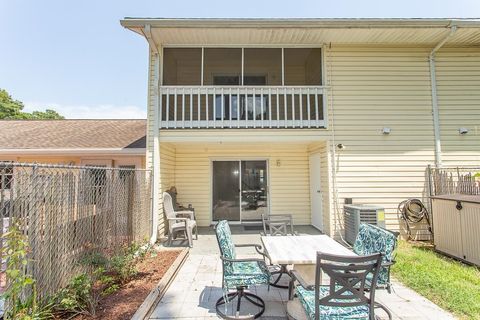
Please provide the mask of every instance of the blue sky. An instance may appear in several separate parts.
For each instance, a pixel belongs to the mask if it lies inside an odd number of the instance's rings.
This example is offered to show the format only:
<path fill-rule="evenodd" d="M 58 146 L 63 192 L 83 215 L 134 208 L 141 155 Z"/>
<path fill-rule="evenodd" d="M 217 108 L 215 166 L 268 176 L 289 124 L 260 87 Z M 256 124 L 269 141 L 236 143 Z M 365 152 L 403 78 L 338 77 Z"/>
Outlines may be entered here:
<path fill-rule="evenodd" d="M 199 0 L 185 1 L 180 0 L 134 1 L 115 0 L 49 1 L 0 0 L 0 87 L 10 92 L 15 98 L 24 102 L 28 111 L 49 107 L 54 108 L 69 118 L 145 118 L 147 89 L 147 45 L 144 39 L 120 26 L 119 20 L 125 16 L 136 17 L 362 17 L 480 17 L 480 0 L 440 0 L 434 1 L 412 0 L 393 1 L 385 0 L 309 0 L 252 0 L 230 1 Z"/>

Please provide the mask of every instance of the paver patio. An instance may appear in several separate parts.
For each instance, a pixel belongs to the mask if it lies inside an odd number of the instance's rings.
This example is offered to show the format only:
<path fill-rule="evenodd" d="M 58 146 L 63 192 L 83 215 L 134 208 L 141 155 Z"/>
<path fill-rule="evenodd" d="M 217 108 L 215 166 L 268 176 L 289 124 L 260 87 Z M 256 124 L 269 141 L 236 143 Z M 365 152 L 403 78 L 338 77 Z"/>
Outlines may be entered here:
<path fill-rule="evenodd" d="M 222 267 L 216 239 L 213 228 L 200 228 L 199 240 L 194 241 L 194 246 L 191 250 L 187 259 L 171 285 L 160 302 L 156 307 L 150 319 L 217 319 L 215 308 L 215 303 L 222 294 Z M 392 312 L 394 319 L 454 319 L 454 317 L 415 292 L 394 281 L 392 294 L 388 294 L 385 290 L 376 290 L 377 300 L 387 306 Z M 269 292 L 266 286 L 250 287 L 250 290 L 264 299 L 266 306 L 262 319 L 286 319 L 286 305 L 288 301 L 287 290 L 270 287 Z M 235 243 L 260 243 L 259 231 L 247 231 L 241 226 L 232 226 L 233 239 Z M 317 230 L 309 226 L 300 226 L 296 228 L 300 234 L 320 234 Z M 248 256 L 253 254 L 250 249 L 238 248 L 239 256 Z M 383 312 L 377 314 L 383 319 L 387 318 Z M 248 304 L 242 304 L 242 310 L 247 310 Z"/>

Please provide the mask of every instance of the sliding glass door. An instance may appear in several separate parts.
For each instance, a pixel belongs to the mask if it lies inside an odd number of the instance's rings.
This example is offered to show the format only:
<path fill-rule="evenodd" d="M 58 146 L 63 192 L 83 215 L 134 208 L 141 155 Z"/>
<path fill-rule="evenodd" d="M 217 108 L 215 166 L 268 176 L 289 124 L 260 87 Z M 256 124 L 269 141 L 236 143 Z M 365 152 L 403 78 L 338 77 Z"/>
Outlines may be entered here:
<path fill-rule="evenodd" d="M 212 166 L 213 172 L 213 191 L 212 189 L 213 200 L 212 204 L 213 218 L 216 221 L 225 219 L 231 221 L 240 221 L 240 182 L 239 177 L 240 169 L 238 161 L 214 161 Z"/>
<path fill-rule="evenodd" d="M 212 211 L 213 220 L 216 221 L 224 219 L 235 222 L 257 221 L 261 220 L 261 215 L 268 212 L 268 188 L 267 161 L 263 160 L 243 160 L 239 161 L 213 161 L 212 169 L 213 169 Z"/>

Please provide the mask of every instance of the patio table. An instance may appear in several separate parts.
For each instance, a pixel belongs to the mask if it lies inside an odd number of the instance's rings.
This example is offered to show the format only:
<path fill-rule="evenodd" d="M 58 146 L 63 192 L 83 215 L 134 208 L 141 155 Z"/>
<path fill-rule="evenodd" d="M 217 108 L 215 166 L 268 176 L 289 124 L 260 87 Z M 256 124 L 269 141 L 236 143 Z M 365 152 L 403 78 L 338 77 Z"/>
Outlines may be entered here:
<path fill-rule="evenodd" d="M 288 265 L 293 265 L 295 270 L 300 274 L 307 284 L 315 285 L 315 276 L 317 252 L 321 252 L 329 254 L 352 256 L 358 255 L 333 239 L 326 235 L 301 235 L 299 236 L 262 236 L 261 239 L 266 253 L 273 264 Z M 287 311 L 291 318 L 296 319 L 304 319 L 303 309 L 297 300 L 293 301 L 289 301 L 287 305 Z M 375 307 L 383 309 L 388 315 L 389 319 L 393 319 L 390 311 L 381 303 L 375 301 Z"/>
<path fill-rule="evenodd" d="M 262 236 L 261 239 L 266 253 L 273 264 L 286 265 L 294 265 L 294 269 L 298 271 L 307 283 L 314 284 L 315 280 L 315 268 L 317 256 L 317 252 L 332 254 L 352 256 L 356 256 L 356 254 L 333 239 L 326 235 L 300 235 L 298 236 Z"/>

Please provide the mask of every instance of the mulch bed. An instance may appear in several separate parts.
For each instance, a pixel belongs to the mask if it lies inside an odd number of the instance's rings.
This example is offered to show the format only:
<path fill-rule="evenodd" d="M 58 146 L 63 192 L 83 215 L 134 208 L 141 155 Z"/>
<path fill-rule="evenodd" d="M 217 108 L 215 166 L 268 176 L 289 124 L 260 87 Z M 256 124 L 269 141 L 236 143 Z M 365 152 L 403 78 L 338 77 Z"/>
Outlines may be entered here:
<path fill-rule="evenodd" d="M 116 320 L 126 320 L 130 319 L 143 302 L 150 292 L 157 284 L 173 263 L 181 251 L 173 250 L 166 250 L 158 252 L 157 256 L 152 257 L 148 257 L 139 263 L 137 267 L 139 273 L 135 278 L 126 284 L 119 290 L 101 300 L 97 309 L 97 313 L 95 317 L 85 316 L 79 316 L 74 319 L 79 320 L 89 320 L 93 319 Z"/>

